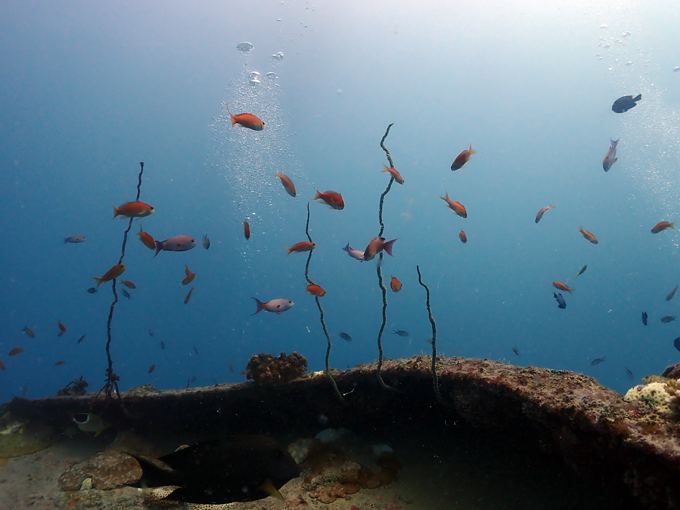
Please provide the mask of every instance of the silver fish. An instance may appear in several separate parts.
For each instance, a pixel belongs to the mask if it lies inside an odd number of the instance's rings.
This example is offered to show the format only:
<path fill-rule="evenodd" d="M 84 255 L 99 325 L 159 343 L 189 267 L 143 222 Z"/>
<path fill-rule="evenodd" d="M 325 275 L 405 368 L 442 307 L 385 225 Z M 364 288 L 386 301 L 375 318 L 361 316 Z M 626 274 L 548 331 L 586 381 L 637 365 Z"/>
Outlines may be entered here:
<path fill-rule="evenodd" d="M 618 161 L 618 158 L 616 158 L 616 153 L 617 145 L 620 139 L 615 140 L 611 140 L 611 145 L 603 160 L 603 168 L 605 172 L 608 172 L 614 163 Z"/>

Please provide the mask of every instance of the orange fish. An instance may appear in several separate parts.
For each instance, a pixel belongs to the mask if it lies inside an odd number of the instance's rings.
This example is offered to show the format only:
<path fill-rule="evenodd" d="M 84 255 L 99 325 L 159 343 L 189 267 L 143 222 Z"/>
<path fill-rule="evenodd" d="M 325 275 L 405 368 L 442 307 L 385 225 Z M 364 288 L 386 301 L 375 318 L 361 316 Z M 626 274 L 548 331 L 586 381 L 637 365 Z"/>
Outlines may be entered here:
<path fill-rule="evenodd" d="M 121 280 L 121 283 L 127 287 L 131 289 L 136 289 L 136 285 L 132 282 L 127 280 Z"/>
<path fill-rule="evenodd" d="M 246 239 L 246 240 L 250 239 L 251 232 L 250 231 L 250 226 L 247 220 L 243 222 L 244 230 L 244 235 Z"/>
<path fill-rule="evenodd" d="M 288 251 L 288 256 L 293 252 L 304 252 L 312 250 L 316 247 L 316 243 L 307 241 L 297 243 L 291 247 L 285 247 Z"/>
<path fill-rule="evenodd" d="M 2 361 L 1 359 L 0 361 L 0 370 L 4 371 L 5 370 L 5 366 L 3 362 Z"/>
<path fill-rule="evenodd" d="M 57 361 L 56 363 L 55 361 L 55 366 L 59 366 L 65 364 L 65 361 Z"/>
<path fill-rule="evenodd" d="M 184 303 L 185 305 L 188 304 L 191 298 L 192 293 L 194 289 L 194 287 L 193 286 L 187 295 L 184 300 Z"/>
<path fill-rule="evenodd" d="M 9 352 L 9 356 L 14 356 L 22 352 L 24 352 L 23 349 L 24 348 L 14 348 Z"/>
<path fill-rule="evenodd" d="M 92 279 L 98 280 L 97 289 L 102 283 L 107 282 L 112 280 L 116 278 L 122 274 L 126 270 L 126 266 L 122 264 L 117 264 L 112 267 L 101 277 L 93 277 Z"/>
<path fill-rule="evenodd" d="M 127 218 L 135 217 L 139 217 L 139 218 L 147 216 L 155 212 L 155 209 L 150 205 L 137 200 L 132 202 L 127 202 L 123 204 L 118 208 L 114 206 L 114 219 L 118 216 L 129 217 Z"/>
<path fill-rule="evenodd" d="M 296 195 L 296 190 L 295 186 L 289 177 L 285 176 L 282 171 L 278 174 L 275 174 L 275 176 L 280 178 L 282 184 L 285 190 L 290 196 L 295 197 Z"/>
<path fill-rule="evenodd" d="M 368 261 L 372 260 L 377 254 L 384 250 L 392 257 L 392 247 L 397 239 L 394 239 L 388 242 L 385 242 L 385 238 L 381 237 L 374 237 L 370 242 L 366 249 L 364 253 L 363 260 Z"/>
<path fill-rule="evenodd" d="M 255 115 L 248 113 L 243 113 L 236 115 L 231 114 L 227 103 L 226 107 L 231 117 L 232 123 L 232 127 L 236 124 L 240 125 L 247 128 L 258 131 L 265 129 L 265 123 Z"/>
<path fill-rule="evenodd" d="M 451 166 L 451 170 L 454 171 L 459 169 L 463 167 L 465 163 L 467 163 L 472 155 L 478 152 L 473 150 L 470 143 L 469 150 L 465 150 L 460 153 L 455 159 Z"/>
<path fill-rule="evenodd" d="M 399 184 L 403 184 L 404 180 L 400 174 L 395 168 L 387 167 L 387 166 L 383 164 L 384 170 L 381 172 L 387 172 L 391 174 L 391 175 Z"/>
<path fill-rule="evenodd" d="M 23 330 L 24 333 L 30 338 L 35 338 L 35 335 L 33 331 L 27 327 L 26 326 Z"/>
<path fill-rule="evenodd" d="M 446 192 L 446 197 L 439 197 L 446 202 L 448 206 L 454 213 L 463 218 L 467 218 L 467 212 L 465 208 L 461 203 L 451 200 L 448 195 L 448 192 Z"/>
<path fill-rule="evenodd" d="M 670 222 L 662 221 L 658 223 L 652 228 L 651 233 L 655 234 L 660 232 L 668 228 L 670 228 L 674 230 L 674 226 L 675 222 Z"/>
<path fill-rule="evenodd" d="M 459 233 L 459 237 L 460 241 L 464 244 L 467 243 L 467 236 L 463 230 L 462 229 Z"/>
<path fill-rule="evenodd" d="M 556 281 L 552 283 L 553 286 L 559 290 L 568 292 L 570 295 L 574 289 L 569 287 L 565 284 L 561 282 Z"/>
<path fill-rule="evenodd" d="M 598 241 L 596 237 L 591 233 L 582 229 L 581 225 L 578 230 L 578 231 L 582 233 L 583 237 L 593 244 L 598 244 Z"/>
<path fill-rule="evenodd" d="M 58 326 L 58 327 L 60 331 L 58 335 L 60 338 L 67 331 L 66 327 L 62 324 L 60 320 L 59 319 Z"/>
<path fill-rule="evenodd" d="M 140 224 L 140 232 L 137 234 L 140 238 L 141 242 L 148 248 L 152 250 L 155 250 L 155 242 L 153 238 L 150 234 L 144 232 Z"/>
<path fill-rule="evenodd" d="M 326 192 L 322 193 L 317 190 L 317 195 L 313 200 L 321 199 L 323 201 L 332 208 L 338 210 L 343 210 L 345 205 L 341 194 L 331 190 L 327 190 Z"/>
<path fill-rule="evenodd" d="M 188 264 L 185 264 L 185 270 L 186 276 L 181 283 L 183 284 L 181 285 L 186 285 L 192 282 L 196 276 L 196 273 L 192 273 L 188 267 Z"/>
<path fill-rule="evenodd" d="M 545 213 L 546 212 L 551 209 L 556 207 L 554 206 L 548 205 L 550 206 L 545 207 L 538 211 L 537 215 L 536 213 L 535 223 L 539 223 Z"/>
<path fill-rule="evenodd" d="M 155 369 L 155 364 L 153 365 L 149 368 L 148 373 L 153 373 L 153 372 Z"/>
<path fill-rule="evenodd" d="M 402 288 L 402 283 L 395 277 L 391 275 L 390 287 L 393 292 L 398 292 L 403 289 Z"/>
<path fill-rule="evenodd" d="M 315 284 L 311 284 L 307 286 L 306 291 L 307 292 L 314 296 L 322 297 L 326 295 L 326 291 L 321 287 Z"/>

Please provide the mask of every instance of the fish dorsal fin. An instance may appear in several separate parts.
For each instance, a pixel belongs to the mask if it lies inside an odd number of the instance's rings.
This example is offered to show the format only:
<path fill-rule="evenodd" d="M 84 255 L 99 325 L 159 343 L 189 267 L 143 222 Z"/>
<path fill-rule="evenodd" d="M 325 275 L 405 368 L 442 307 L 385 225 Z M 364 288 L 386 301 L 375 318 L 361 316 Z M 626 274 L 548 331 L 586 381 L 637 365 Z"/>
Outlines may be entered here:
<path fill-rule="evenodd" d="M 282 501 L 285 500 L 281 494 L 278 490 L 269 479 L 266 479 L 261 486 L 261 489 L 268 493 L 269 495 L 274 497 Z"/>

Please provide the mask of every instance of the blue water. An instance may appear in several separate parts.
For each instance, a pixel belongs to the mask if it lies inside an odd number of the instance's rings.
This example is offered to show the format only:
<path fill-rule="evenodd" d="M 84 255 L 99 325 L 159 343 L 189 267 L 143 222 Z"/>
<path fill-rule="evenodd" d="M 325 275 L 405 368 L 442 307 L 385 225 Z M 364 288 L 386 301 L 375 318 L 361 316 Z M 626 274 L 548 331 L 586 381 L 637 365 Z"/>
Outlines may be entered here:
<path fill-rule="evenodd" d="M 630 0 L 592 6 L 590 2 L 405 2 L 315 2 L 289 1 L 183 3 L 3 2 L 0 6 L 0 208 L 3 236 L 0 307 L 0 398 L 49 396 L 82 374 L 94 391 L 104 384 L 106 325 L 112 294 L 110 282 L 92 296 L 85 290 L 118 260 L 126 221 L 112 221 L 112 206 L 134 199 L 140 160 L 146 162 L 140 199 L 156 207 L 153 215 L 134 222 L 124 262 L 137 289 L 115 306 L 111 352 L 122 390 L 144 383 L 170 388 L 228 382 L 238 382 L 251 354 L 296 350 L 308 358 L 311 370 L 323 369 L 326 344 L 314 299 L 305 293 L 305 254 L 286 255 L 284 247 L 305 240 L 306 207 L 317 189 L 341 191 L 347 205 L 341 212 L 312 201 L 310 231 L 316 244 L 309 275 L 328 292 L 321 300 L 333 342 L 330 366 L 342 368 L 376 360 L 381 303 L 374 261 L 359 264 L 340 249 L 348 242 L 361 251 L 378 232 L 378 200 L 388 182 L 380 140 L 388 124 L 395 122 L 386 143 L 406 183 L 393 186 L 384 203 L 385 237 L 399 239 L 383 264 L 383 276 L 395 275 L 404 283 L 400 294 L 388 293 L 388 321 L 383 343 L 387 358 L 404 357 L 431 350 L 424 289 L 417 284 L 416 264 L 431 289 L 440 355 L 484 358 L 582 372 L 619 392 L 680 359 L 672 340 L 680 334 L 679 323 L 660 324 L 660 316 L 679 314 L 680 297 L 666 303 L 664 296 L 678 284 L 678 232 L 649 233 L 656 222 L 679 220 L 680 76 L 679 10 L 673 1 L 656 2 L 653 9 Z M 134 235 L 141 226 L 159 240 L 182 234 L 212 240 L 211 249 L 153 255 Z M 261 133 L 229 125 L 226 102 L 234 113 L 253 112 L 268 124 Z M 255 312 L 253 297 L 293 299 L 295 308 L 281 315 Z M 639 93 L 643 98 L 637 107 L 619 116 L 609 109 L 616 97 Z M 557 308 L 551 283 L 559 279 L 575 289 L 564 311 Z M 458 172 L 449 171 L 453 158 L 470 144 L 479 152 Z M 618 161 L 607 174 L 601 166 L 611 138 L 619 138 Z M 446 192 L 468 208 L 468 219 L 456 217 L 439 198 Z M 273 175 L 280 170 L 294 179 L 299 196 L 290 198 Z M 185 306 L 184 263 L 197 273 L 192 300 Z M 601 242 L 592 246 L 577 231 L 580 224 Z M 82 245 L 63 244 L 64 236 L 86 235 Z M 241 231 L 244 219 L 251 221 L 252 237 L 246 242 Z M 535 225 L 535 212 L 549 204 L 556 205 Z M 254 44 L 248 53 L 236 49 L 243 40 Z M 259 71 L 261 84 L 249 84 L 252 71 Z M 651 315 L 646 329 L 639 318 L 644 309 Z M 21 333 L 25 325 L 36 331 L 35 340 Z M 411 332 L 407 339 L 391 334 L 395 328 Z M 341 330 L 353 336 L 351 344 L 336 336 Z M 466 246 L 457 239 L 460 228 L 469 236 Z M 69 332 L 57 338 L 60 318 Z M 596 367 L 589 362 L 603 355 L 607 360 Z M 586 274 L 573 278 L 585 263 Z M 17 346 L 25 352 L 8 357 Z"/>

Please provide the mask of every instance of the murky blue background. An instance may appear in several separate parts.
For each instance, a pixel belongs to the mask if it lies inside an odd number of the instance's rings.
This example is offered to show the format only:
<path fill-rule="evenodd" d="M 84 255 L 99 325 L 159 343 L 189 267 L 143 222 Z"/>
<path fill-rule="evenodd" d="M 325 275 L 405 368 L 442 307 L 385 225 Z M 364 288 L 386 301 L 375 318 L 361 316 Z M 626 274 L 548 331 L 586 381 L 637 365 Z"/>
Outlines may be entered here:
<path fill-rule="evenodd" d="M 146 162 L 141 199 L 157 208 L 152 216 L 133 222 L 160 240 L 177 235 L 210 236 L 212 248 L 154 255 L 132 234 L 127 247 L 125 276 L 139 287 L 114 309 L 112 355 L 123 389 L 148 382 L 159 388 L 183 387 L 195 375 L 194 385 L 241 381 L 240 373 L 253 353 L 297 350 L 309 359 L 311 370 L 322 370 L 326 344 L 314 299 L 305 294 L 304 254 L 285 255 L 284 247 L 305 239 L 306 206 L 317 188 L 341 191 L 347 206 L 342 212 L 311 203 L 311 233 L 317 245 L 309 275 L 329 293 L 322 300 L 333 342 L 331 366 L 341 368 L 376 360 L 381 304 L 374 263 L 358 263 L 340 249 L 348 242 L 361 251 L 378 231 L 378 199 L 388 182 L 379 142 L 389 122 L 395 123 L 386 143 L 406 183 L 394 186 L 385 201 L 386 238 L 399 238 L 382 271 L 403 281 L 402 293 L 390 293 L 384 355 L 394 358 L 431 350 L 424 289 L 417 285 L 416 263 L 430 286 L 440 354 L 485 358 L 583 372 L 621 393 L 632 385 L 623 368 L 627 366 L 638 380 L 680 360 L 672 340 L 680 334 L 678 323 L 660 324 L 660 316 L 679 314 L 680 298 L 664 299 L 679 281 L 677 232 L 649 233 L 660 220 L 679 221 L 680 75 L 672 69 L 680 64 L 680 10 L 672 0 L 650 7 L 638 2 L 484 2 L 338 2 L 321 4 L 289 1 L 172 3 L 6 2 L 0 5 L 0 212 L 3 236 L 0 306 L 0 402 L 17 395 L 48 396 L 82 374 L 94 391 L 104 384 L 106 321 L 112 296 L 109 283 L 93 296 L 85 290 L 118 260 L 126 221 L 112 221 L 112 206 L 134 199 L 140 160 Z M 231 127 L 224 106 L 228 102 L 233 112 L 253 112 L 268 123 L 263 132 Z M 292 299 L 297 305 L 283 315 L 257 314 L 251 297 Z M 576 289 L 565 311 L 557 308 L 551 283 L 559 279 Z M 636 108 L 619 116 L 609 109 L 618 96 L 639 93 L 644 97 Z M 461 171 L 450 172 L 451 161 L 471 143 L 478 152 Z M 467 207 L 469 218 L 457 218 L 438 197 L 447 192 Z M 611 138 L 620 138 L 617 162 L 607 174 L 601 166 Z M 182 303 L 189 288 L 180 286 L 185 262 L 197 275 L 190 304 Z M 273 175 L 281 170 L 295 181 L 299 196 L 290 198 Z M 576 231 L 581 224 L 601 242 L 592 246 Z M 86 235 L 83 245 L 62 244 L 64 236 Z M 549 204 L 555 205 L 536 226 L 534 213 Z M 243 239 L 242 220 L 250 220 L 252 239 Z M 236 49 L 243 40 L 255 45 L 247 54 Z M 252 71 L 261 73 L 259 86 L 248 83 Z M 457 239 L 461 227 L 469 235 L 467 246 Z M 639 318 L 644 309 L 651 315 L 646 329 Z M 21 333 L 25 325 L 36 331 L 35 340 Z M 393 329 L 409 330 L 408 339 L 391 334 Z M 340 330 L 353 336 L 351 344 L 337 337 Z M 603 355 L 607 361 L 593 368 L 589 361 Z M 59 318 L 68 333 L 57 338 Z M 584 263 L 588 272 L 573 279 Z M 15 346 L 26 352 L 8 357 Z"/>

